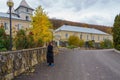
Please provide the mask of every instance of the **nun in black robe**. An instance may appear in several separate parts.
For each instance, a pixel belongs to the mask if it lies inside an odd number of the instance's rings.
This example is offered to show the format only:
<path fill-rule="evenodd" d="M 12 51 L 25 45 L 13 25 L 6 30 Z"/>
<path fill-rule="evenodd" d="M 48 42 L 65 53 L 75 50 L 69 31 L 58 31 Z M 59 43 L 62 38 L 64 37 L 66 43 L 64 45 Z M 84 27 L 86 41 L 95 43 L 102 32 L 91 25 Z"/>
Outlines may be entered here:
<path fill-rule="evenodd" d="M 54 57 L 53 50 L 53 46 L 52 42 L 50 42 L 47 48 L 47 62 L 49 66 L 54 65 Z"/>

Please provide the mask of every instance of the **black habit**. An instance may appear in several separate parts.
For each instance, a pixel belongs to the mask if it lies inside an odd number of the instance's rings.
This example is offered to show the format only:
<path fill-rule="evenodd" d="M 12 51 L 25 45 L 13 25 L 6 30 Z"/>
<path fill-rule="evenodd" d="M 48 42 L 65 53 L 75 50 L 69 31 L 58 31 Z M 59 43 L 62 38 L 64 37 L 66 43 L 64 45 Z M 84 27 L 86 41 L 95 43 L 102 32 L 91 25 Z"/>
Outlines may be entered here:
<path fill-rule="evenodd" d="M 47 50 L 47 63 L 54 63 L 54 59 L 53 50 L 53 46 L 52 45 L 48 45 Z"/>

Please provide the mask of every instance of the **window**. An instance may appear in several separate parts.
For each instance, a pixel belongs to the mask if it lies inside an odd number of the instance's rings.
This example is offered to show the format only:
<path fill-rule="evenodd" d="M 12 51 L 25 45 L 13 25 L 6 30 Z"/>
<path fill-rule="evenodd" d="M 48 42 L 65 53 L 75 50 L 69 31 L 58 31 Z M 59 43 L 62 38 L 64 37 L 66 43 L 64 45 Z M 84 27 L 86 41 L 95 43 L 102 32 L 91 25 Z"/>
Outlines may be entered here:
<path fill-rule="evenodd" d="M 18 30 L 22 29 L 22 25 L 20 24 L 18 24 L 17 29 Z"/>
<path fill-rule="evenodd" d="M 66 35 L 66 38 L 68 38 L 68 34 L 66 33 L 65 37 Z"/>
<path fill-rule="evenodd" d="M 26 8 L 26 12 L 29 12 L 28 8 Z"/>
<path fill-rule="evenodd" d="M 26 20 L 29 20 L 29 18 L 30 17 L 26 16 Z"/>
<path fill-rule="evenodd" d="M 80 35 L 80 39 L 82 39 L 82 32 Z"/>
<path fill-rule="evenodd" d="M 100 39 L 99 34 L 98 36 L 98 42 Z"/>
<path fill-rule="evenodd" d="M 94 36 L 92 36 L 92 40 L 94 40 Z"/>
<path fill-rule="evenodd" d="M 89 40 L 89 35 L 87 35 L 87 40 Z"/>
<path fill-rule="evenodd" d="M 5 22 L 4 25 L 4 29 L 7 30 L 8 30 L 8 23 Z"/>

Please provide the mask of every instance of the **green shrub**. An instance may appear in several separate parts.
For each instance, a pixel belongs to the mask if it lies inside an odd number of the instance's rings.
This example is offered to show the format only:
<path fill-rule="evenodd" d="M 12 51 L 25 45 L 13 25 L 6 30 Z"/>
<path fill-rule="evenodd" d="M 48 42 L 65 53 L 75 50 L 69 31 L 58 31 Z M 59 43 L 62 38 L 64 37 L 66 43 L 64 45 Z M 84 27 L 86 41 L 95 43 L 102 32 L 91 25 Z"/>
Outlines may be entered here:
<path fill-rule="evenodd" d="M 102 42 L 100 42 L 100 44 L 101 48 L 106 49 L 108 49 L 113 48 L 113 44 L 111 40 L 107 39 L 106 39 Z"/>
<path fill-rule="evenodd" d="M 79 47 L 82 47 L 84 44 L 84 40 L 82 40 L 80 39 L 79 43 Z"/>
<path fill-rule="evenodd" d="M 27 37 L 25 30 L 22 30 L 22 29 L 18 31 L 16 36 L 15 39 L 15 45 L 17 50 L 24 49 L 30 48 L 29 47 L 29 45 Z"/>
<path fill-rule="evenodd" d="M 7 36 L 3 27 L 0 27 L 0 51 L 9 50 L 10 43 L 9 45 L 10 41 L 9 42 L 10 39 L 8 34 Z"/>
<path fill-rule="evenodd" d="M 80 40 L 79 37 L 72 35 L 74 36 L 70 36 L 68 40 L 68 44 L 70 45 L 77 46 L 78 48 Z"/>
<path fill-rule="evenodd" d="M 24 49 L 32 48 L 37 47 L 39 46 L 36 46 L 40 44 L 38 42 L 34 42 L 33 35 L 31 32 L 27 35 L 25 30 L 19 30 L 15 38 L 15 46 L 17 50 Z"/>
<path fill-rule="evenodd" d="M 4 38 L 4 42 L 3 45 L 4 43 L 4 48 L 7 48 L 5 49 L 9 50 L 10 44 L 10 36 L 8 35 L 7 34 Z"/>
<path fill-rule="evenodd" d="M 33 37 L 30 33 L 27 37 L 28 47 L 31 48 L 36 47 L 35 44 Z"/>
<path fill-rule="evenodd" d="M 95 46 L 95 41 L 94 40 L 90 40 L 89 42 L 88 40 L 88 45 L 90 48 L 94 48 Z"/>
<path fill-rule="evenodd" d="M 118 45 L 116 45 L 115 49 L 120 50 L 120 44 Z"/>
<path fill-rule="evenodd" d="M 6 48 L 2 48 L 1 50 L 0 48 L 0 51 L 7 51 L 7 49 Z"/>

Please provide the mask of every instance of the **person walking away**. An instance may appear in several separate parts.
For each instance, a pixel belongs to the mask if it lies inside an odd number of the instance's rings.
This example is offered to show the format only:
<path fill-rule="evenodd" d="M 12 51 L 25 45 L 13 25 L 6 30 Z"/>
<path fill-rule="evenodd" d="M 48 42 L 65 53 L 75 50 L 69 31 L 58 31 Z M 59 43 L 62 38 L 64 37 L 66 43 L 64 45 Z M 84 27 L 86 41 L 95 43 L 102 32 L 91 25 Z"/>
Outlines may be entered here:
<path fill-rule="evenodd" d="M 47 60 L 48 66 L 54 66 L 54 60 L 53 47 L 53 43 L 51 41 L 47 47 Z"/>

